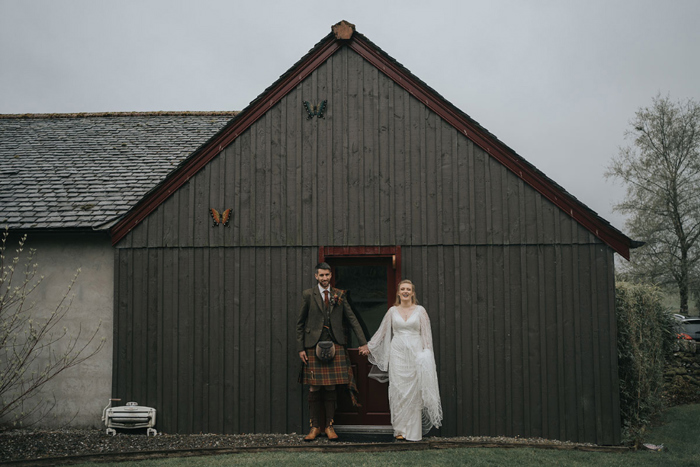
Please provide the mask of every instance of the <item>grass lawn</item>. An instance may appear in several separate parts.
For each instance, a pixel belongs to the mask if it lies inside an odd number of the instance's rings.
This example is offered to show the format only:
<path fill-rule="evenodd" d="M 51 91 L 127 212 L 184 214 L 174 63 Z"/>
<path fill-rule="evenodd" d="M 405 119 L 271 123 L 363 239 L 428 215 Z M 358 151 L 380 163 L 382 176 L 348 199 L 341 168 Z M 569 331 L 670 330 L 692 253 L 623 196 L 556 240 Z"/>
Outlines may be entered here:
<path fill-rule="evenodd" d="M 409 465 L 432 466 L 460 465 L 481 466 L 591 466 L 601 467 L 612 466 L 700 466 L 700 404 L 673 407 L 665 413 L 663 423 L 648 432 L 644 442 L 663 445 L 667 448 L 664 452 L 632 451 L 624 453 L 585 452 L 524 448 L 473 448 L 375 453 L 297 453 L 275 452 L 151 460 L 139 462 L 126 462 L 115 464 L 121 467 L 138 466 L 188 467 L 193 466 L 266 465 L 303 466 L 372 466 L 376 465 L 399 466 Z M 105 466 L 110 464 L 82 464 L 83 465 Z"/>

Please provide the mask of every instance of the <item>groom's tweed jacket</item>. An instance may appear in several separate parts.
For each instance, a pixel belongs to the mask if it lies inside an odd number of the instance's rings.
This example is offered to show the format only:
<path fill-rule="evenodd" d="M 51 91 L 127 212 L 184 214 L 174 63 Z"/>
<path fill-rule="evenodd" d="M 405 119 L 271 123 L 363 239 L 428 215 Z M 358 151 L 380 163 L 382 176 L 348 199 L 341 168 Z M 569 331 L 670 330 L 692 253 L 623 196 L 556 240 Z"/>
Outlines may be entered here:
<path fill-rule="evenodd" d="M 299 313 L 296 329 L 297 351 L 300 352 L 317 344 L 323 330 L 324 316 L 324 304 L 318 286 L 308 289 L 302 292 L 302 303 Z M 330 326 L 332 334 L 338 344 L 347 345 L 343 326 L 343 317 L 345 317 L 356 335 L 361 346 L 367 343 L 360 325 L 347 300 L 345 291 L 339 289 L 331 288 L 331 303 L 336 299 L 337 303 L 330 305 Z"/>

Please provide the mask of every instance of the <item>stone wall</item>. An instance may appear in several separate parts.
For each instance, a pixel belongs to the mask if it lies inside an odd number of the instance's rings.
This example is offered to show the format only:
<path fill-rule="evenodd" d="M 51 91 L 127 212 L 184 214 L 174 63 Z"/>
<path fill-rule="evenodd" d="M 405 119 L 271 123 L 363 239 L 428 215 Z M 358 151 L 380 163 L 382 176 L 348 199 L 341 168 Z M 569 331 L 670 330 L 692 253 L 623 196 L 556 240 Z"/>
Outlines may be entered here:
<path fill-rule="evenodd" d="M 665 387 L 666 396 L 670 405 L 677 405 L 691 403 L 700 403 L 700 352 L 698 343 L 695 341 L 679 341 L 678 345 L 673 354 L 673 359 L 669 363 L 664 373 Z"/>

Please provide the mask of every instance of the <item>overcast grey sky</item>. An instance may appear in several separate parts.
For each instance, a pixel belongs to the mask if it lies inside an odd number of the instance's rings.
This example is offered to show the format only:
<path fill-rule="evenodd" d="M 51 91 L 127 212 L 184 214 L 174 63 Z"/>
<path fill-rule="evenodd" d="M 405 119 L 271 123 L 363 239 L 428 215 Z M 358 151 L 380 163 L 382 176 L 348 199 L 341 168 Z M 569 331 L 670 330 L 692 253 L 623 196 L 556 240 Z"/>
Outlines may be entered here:
<path fill-rule="evenodd" d="M 333 2 L 329 1 L 211 0 L 0 0 L 0 113 L 43 113 L 172 110 L 176 111 L 241 110 L 328 33 L 332 24 L 344 19 L 450 101 L 608 221 L 625 232 L 623 217 L 612 211 L 612 205 L 622 199 L 625 190 L 602 176 L 610 160 L 626 142 L 623 135 L 635 111 L 659 93 L 675 99 L 700 99 L 700 0 L 563 0 L 511 1 L 422 0 Z"/>

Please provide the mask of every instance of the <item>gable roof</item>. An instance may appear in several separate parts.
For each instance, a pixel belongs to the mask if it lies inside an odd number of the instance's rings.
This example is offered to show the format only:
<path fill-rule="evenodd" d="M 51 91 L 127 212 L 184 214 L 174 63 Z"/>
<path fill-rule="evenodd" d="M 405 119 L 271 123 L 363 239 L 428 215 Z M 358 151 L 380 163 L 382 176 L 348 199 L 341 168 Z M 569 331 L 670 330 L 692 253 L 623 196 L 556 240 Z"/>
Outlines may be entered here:
<path fill-rule="evenodd" d="M 353 24 L 342 21 L 332 27 L 332 32 L 325 37 L 301 59 L 234 118 L 230 123 L 186 160 L 111 229 L 113 245 L 117 243 L 172 194 L 286 95 L 332 55 L 343 47 L 349 47 L 463 134 L 509 169 L 543 196 L 557 206 L 622 256 L 629 260 L 629 250 L 637 244 L 523 158 L 466 114 L 457 108 L 360 33 L 355 32 Z"/>
<path fill-rule="evenodd" d="M 32 115 L 0 115 L 0 226 L 12 229 L 97 229 L 121 217 L 184 160 L 230 121 L 236 112 L 153 112 L 146 113 L 54 114 Z"/>

